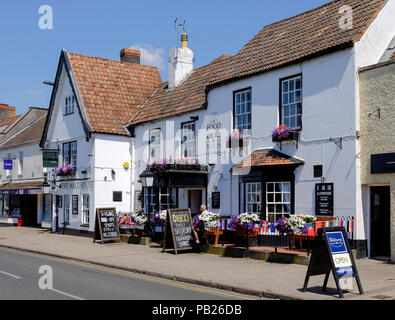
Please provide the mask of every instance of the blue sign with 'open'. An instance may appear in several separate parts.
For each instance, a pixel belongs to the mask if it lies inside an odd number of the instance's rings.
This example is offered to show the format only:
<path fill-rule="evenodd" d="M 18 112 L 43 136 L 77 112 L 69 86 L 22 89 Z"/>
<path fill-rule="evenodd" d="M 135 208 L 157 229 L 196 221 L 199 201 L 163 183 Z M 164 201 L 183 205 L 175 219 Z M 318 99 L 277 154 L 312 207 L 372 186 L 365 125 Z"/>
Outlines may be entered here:
<path fill-rule="evenodd" d="M 348 253 L 344 237 L 343 238 L 343 233 L 339 231 L 340 232 L 327 232 L 326 234 L 328 241 L 329 246 L 332 253 L 333 254 L 337 254 Z"/>

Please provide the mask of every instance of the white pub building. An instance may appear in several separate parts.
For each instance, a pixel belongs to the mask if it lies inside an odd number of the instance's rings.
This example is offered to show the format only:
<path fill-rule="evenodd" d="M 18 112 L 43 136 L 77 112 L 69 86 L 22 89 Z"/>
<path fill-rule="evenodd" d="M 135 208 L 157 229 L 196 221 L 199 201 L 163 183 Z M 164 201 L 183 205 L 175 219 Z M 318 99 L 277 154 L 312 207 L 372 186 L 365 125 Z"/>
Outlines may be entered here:
<path fill-rule="evenodd" d="M 360 182 L 359 68 L 376 63 L 380 60 L 395 34 L 395 1 L 369 0 L 334 1 L 315 9 L 265 27 L 234 56 L 224 55 L 205 66 L 193 69 L 193 52 L 188 48 L 187 35 L 183 35 L 181 48 L 171 49 L 169 60 L 169 81 L 160 85 L 138 111 L 129 124 L 134 143 L 133 169 L 135 178 L 132 187 L 143 192 L 143 208 L 149 212 L 166 209 L 170 207 L 191 208 L 192 213 L 197 213 L 202 203 L 223 216 L 232 216 L 245 212 L 260 214 L 262 219 L 275 222 L 285 215 L 295 214 L 329 216 L 354 220 L 356 245 L 360 256 L 366 255 L 370 236 L 367 232 L 368 214 L 363 211 L 364 196 Z M 152 187 L 143 188 L 137 177 L 147 175 L 147 162 L 155 178 Z M 272 134 L 281 125 L 290 130 L 285 136 Z M 352 8 L 346 20 L 342 14 L 342 5 Z"/>

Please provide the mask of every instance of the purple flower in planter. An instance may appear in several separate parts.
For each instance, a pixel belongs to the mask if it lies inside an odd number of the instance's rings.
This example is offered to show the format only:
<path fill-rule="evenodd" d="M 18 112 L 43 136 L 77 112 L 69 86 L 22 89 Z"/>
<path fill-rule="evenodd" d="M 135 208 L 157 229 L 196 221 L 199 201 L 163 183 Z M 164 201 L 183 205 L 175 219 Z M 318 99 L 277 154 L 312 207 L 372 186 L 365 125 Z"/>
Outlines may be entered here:
<path fill-rule="evenodd" d="M 285 125 L 280 125 L 278 128 L 273 131 L 272 135 L 273 139 L 284 140 L 288 138 L 290 134 L 290 132 L 289 128 Z"/>
<path fill-rule="evenodd" d="M 303 234 L 308 233 L 308 228 L 309 230 L 308 224 L 306 223 L 302 231 L 302 233 L 305 233 Z"/>

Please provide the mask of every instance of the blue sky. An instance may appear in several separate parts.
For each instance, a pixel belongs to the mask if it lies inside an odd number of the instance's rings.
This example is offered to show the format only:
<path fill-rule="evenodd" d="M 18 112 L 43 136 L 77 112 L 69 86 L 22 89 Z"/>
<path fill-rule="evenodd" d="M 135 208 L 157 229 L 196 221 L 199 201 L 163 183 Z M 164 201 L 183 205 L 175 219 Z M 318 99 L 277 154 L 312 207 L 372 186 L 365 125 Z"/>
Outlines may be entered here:
<path fill-rule="evenodd" d="M 329 2 L 329 0 L 206 0 L 173 0 L 169 1 L 157 0 L 113 0 L 109 1 L 89 0 L 1 0 L 0 7 L 0 102 L 15 106 L 19 115 L 30 106 L 48 108 L 52 88 L 41 84 L 45 80 L 54 80 L 60 52 L 62 47 L 71 52 L 119 60 L 119 52 L 122 48 L 133 47 L 143 48 L 142 59 L 159 66 L 163 80 L 167 80 L 167 62 L 169 49 L 180 44 L 173 23 L 176 17 L 182 17 L 187 21 L 186 28 L 190 38 L 189 46 L 195 53 L 196 67 L 206 64 L 224 53 L 235 54 L 267 24 L 286 18 Z M 39 8 L 44 5 L 50 5 L 53 10 L 53 30 L 41 30 L 38 23 L 40 18 Z"/>

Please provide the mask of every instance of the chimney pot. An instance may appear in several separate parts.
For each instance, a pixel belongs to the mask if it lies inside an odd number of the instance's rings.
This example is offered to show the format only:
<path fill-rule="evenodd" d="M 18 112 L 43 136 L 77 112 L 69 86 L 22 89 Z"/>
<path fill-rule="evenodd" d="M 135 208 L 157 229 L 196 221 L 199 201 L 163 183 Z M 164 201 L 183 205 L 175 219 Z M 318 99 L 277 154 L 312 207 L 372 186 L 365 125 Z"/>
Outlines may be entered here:
<path fill-rule="evenodd" d="M 139 50 L 132 49 L 128 48 L 125 48 L 121 50 L 120 54 L 120 58 L 121 62 L 129 63 L 140 64 L 140 60 L 141 54 Z"/>

